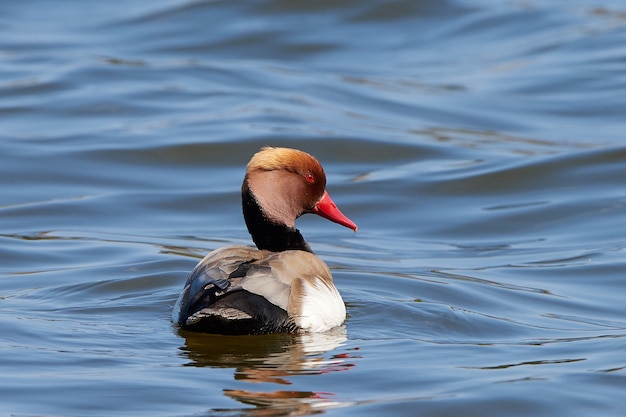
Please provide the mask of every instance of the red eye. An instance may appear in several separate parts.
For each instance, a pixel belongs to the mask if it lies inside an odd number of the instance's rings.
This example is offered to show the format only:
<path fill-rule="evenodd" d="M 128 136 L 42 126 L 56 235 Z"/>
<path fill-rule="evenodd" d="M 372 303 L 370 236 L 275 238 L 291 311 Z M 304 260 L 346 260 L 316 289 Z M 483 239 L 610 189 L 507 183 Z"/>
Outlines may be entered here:
<path fill-rule="evenodd" d="M 311 173 L 309 173 L 305 175 L 305 178 L 307 182 L 312 184 L 313 183 L 315 182 L 315 178 L 313 174 Z"/>

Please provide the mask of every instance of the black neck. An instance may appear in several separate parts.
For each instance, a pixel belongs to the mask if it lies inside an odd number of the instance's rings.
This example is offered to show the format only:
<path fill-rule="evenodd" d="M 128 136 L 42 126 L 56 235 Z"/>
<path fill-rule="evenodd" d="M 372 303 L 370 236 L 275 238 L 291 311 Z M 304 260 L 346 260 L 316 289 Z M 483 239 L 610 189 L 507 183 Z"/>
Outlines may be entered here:
<path fill-rule="evenodd" d="M 267 250 L 276 252 L 288 250 L 300 250 L 312 252 L 312 250 L 297 229 L 289 227 L 284 224 L 279 224 L 271 221 L 265 216 L 248 187 L 244 186 L 242 189 L 242 198 L 243 214 L 248 230 L 251 235 L 254 242 L 258 249 Z"/>

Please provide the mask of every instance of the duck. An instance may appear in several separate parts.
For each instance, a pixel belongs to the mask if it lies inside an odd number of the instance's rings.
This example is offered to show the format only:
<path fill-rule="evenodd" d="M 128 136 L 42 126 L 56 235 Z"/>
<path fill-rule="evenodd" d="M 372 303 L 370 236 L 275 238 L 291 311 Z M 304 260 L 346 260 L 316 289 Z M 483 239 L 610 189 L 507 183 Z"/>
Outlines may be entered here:
<path fill-rule="evenodd" d="M 339 326 L 346 320 L 346 309 L 342 297 L 334 284 L 331 272 L 325 262 L 315 255 L 295 225 L 295 220 L 305 213 L 312 213 L 357 232 L 357 225 L 339 210 L 326 190 L 326 178 L 323 168 L 317 159 L 304 151 L 282 147 L 263 147 L 249 160 L 241 189 L 243 217 L 248 231 L 256 247 L 240 245 L 226 246 L 212 251 L 197 264 L 190 274 L 174 307 L 173 320 L 180 328 L 187 331 L 227 335 L 247 335 L 277 333 L 322 333 Z"/>

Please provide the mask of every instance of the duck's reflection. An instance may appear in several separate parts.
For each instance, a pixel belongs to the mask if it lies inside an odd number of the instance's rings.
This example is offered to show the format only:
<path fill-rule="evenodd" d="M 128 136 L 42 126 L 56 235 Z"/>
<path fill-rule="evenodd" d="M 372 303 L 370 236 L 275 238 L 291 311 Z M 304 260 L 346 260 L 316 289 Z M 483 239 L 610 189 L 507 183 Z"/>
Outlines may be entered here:
<path fill-rule="evenodd" d="M 226 395 L 245 404 L 252 405 L 256 408 L 240 410 L 249 416 L 297 416 L 317 414 L 324 412 L 327 409 L 346 405 L 332 400 L 332 394 L 301 391 L 289 391 L 257 392 L 245 390 L 224 390 Z"/>
<path fill-rule="evenodd" d="M 291 384 L 290 377 L 298 375 L 312 375 L 343 371 L 347 370 L 354 366 L 352 350 L 348 349 L 338 352 L 347 339 L 345 326 L 326 333 L 301 335 L 277 334 L 254 336 L 223 336 L 184 332 L 179 332 L 185 339 L 185 344 L 181 349 L 189 360 L 188 366 L 204 366 L 224 368 L 234 368 L 234 379 L 256 383 L 273 383 L 283 385 Z M 325 392 L 293 391 L 283 389 L 270 392 L 265 392 L 236 389 L 226 389 L 223 394 L 242 403 L 257 406 L 244 411 L 253 415 L 264 415 L 270 411 L 270 415 L 280 410 L 280 415 L 302 415 L 320 412 L 329 407 L 341 406 L 333 398 L 333 393 Z"/>

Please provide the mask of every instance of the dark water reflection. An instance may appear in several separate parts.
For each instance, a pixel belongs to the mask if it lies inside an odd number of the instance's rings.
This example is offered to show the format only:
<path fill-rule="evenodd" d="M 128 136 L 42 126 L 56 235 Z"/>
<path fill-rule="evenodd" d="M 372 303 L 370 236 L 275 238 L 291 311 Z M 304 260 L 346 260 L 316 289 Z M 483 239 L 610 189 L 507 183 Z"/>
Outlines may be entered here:
<path fill-rule="evenodd" d="M 304 375 L 320 375 L 350 370 L 355 364 L 354 360 L 358 358 L 358 348 L 342 349 L 347 340 L 347 336 L 345 326 L 324 334 L 298 335 L 272 335 L 235 337 L 231 336 L 208 335 L 180 332 L 186 343 L 181 349 L 185 357 L 189 358 L 188 366 L 208 367 L 233 369 L 234 379 L 254 384 L 250 389 L 224 389 L 224 395 L 242 403 L 256 408 L 243 408 L 238 410 L 249 415 L 306 415 L 319 413 L 326 409 L 348 405 L 335 400 L 336 393 L 325 391 L 301 391 L 289 389 L 293 378 Z M 255 390 L 260 384 L 274 388 L 269 391 Z M 233 411 L 238 409 L 221 409 L 220 412 Z"/>

